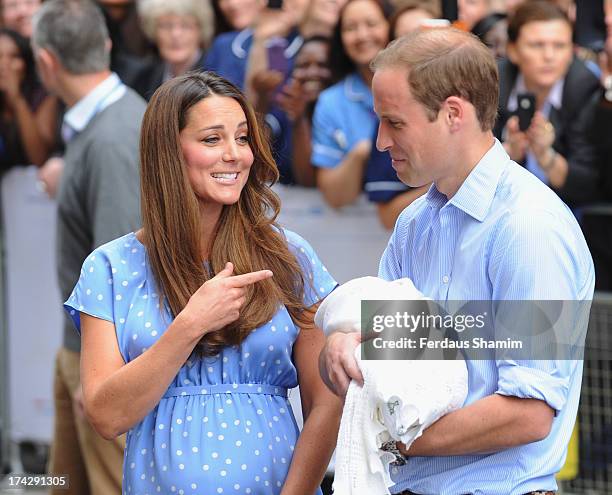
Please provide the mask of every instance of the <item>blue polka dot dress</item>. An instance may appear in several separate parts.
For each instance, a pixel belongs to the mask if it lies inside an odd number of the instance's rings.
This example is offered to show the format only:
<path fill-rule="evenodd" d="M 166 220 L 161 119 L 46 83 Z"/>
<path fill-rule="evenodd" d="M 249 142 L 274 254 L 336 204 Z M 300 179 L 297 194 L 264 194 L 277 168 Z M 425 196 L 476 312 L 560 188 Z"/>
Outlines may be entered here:
<path fill-rule="evenodd" d="M 128 432 L 124 462 L 123 495 L 168 494 L 280 494 L 289 467 L 299 432 L 287 396 L 287 390 L 297 386 L 297 372 L 292 360 L 292 348 L 299 330 L 293 323 L 286 308 L 282 305 L 269 323 L 253 331 L 240 346 L 227 347 L 214 358 L 190 357 L 156 407 Z M 138 357 L 156 342 L 168 327 L 170 317 L 167 311 L 161 312 L 159 297 L 143 244 L 131 233 L 96 249 L 84 262 L 79 281 L 65 305 L 80 332 L 80 311 L 114 323 L 120 351 L 126 363 Z M 284 231 L 289 246 L 298 258 L 313 284 L 305 289 L 305 302 L 308 307 L 326 296 L 337 285 L 308 243 L 294 232 Z"/>

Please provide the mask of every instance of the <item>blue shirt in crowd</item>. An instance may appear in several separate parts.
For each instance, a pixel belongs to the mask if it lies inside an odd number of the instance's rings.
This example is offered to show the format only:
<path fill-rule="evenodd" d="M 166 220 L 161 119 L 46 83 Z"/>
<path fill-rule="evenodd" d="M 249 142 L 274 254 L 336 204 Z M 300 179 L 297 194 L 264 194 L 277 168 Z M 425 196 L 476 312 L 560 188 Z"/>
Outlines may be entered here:
<path fill-rule="evenodd" d="M 374 133 L 372 150 L 366 167 L 364 188 L 370 201 L 377 203 L 385 203 L 390 201 L 398 195 L 410 189 L 410 187 L 401 182 L 392 166 L 391 158 L 388 151 L 379 151 L 375 145 L 377 134 L 377 127 Z"/>
<path fill-rule="evenodd" d="M 370 89 L 357 73 L 352 73 L 341 81 L 321 92 L 315 107 L 312 128 L 312 152 L 311 161 L 313 165 L 323 168 L 332 168 L 338 165 L 349 151 L 361 140 L 371 140 L 378 123 L 378 119 L 373 109 L 373 97 Z"/>
<path fill-rule="evenodd" d="M 450 200 L 432 185 L 428 193 L 415 201 L 401 214 L 380 263 L 379 276 L 389 281 L 408 276 L 424 295 L 440 301 L 463 300 L 491 301 L 493 315 L 496 300 L 552 300 L 592 301 L 594 286 L 594 270 L 591 257 L 578 223 L 567 206 L 533 174 L 511 161 L 499 141 L 493 145 Z M 501 360 L 468 360 L 469 390 L 466 405 L 493 394 L 543 400 L 556 412 L 550 433 L 544 440 L 485 455 L 410 457 L 405 466 L 392 469 L 395 493 L 408 490 L 418 493 L 502 495 L 518 495 L 537 490 L 557 490 L 555 474 L 562 467 L 577 413 L 582 375 L 582 360 L 521 361 Z M 588 317 L 575 320 L 576 332 L 586 332 Z"/>

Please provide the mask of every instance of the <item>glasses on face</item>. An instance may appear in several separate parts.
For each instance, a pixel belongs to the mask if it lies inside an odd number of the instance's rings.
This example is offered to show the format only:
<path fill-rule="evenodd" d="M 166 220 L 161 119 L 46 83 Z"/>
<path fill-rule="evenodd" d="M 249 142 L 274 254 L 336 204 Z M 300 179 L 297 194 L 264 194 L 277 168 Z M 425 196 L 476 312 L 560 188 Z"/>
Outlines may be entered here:
<path fill-rule="evenodd" d="M 170 33 L 175 30 L 181 32 L 192 32 L 197 30 L 198 28 L 197 22 L 193 20 L 189 19 L 184 19 L 182 20 L 177 20 L 169 21 L 163 20 L 157 23 L 157 29 L 161 32 L 166 33 Z"/>

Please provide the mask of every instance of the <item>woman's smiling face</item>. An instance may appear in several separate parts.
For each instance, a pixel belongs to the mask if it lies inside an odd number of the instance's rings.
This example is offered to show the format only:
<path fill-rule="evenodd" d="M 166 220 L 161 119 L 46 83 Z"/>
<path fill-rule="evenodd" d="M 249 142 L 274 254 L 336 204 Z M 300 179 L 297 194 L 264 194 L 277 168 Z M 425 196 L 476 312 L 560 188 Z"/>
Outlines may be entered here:
<path fill-rule="evenodd" d="M 211 95 L 194 105 L 189 111 L 186 126 L 180 133 L 180 141 L 190 183 L 201 204 L 222 206 L 236 203 L 239 199 L 242 190 L 248 180 L 249 172 L 254 160 L 253 153 L 249 143 L 247 119 L 241 105 L 234 98 Z"/>
<path fill-rule="evenodd" d="M 389 25 L 379 5 L 372 0 L 352 0 L 345 8 L 342 14 L 341 25 L 341 39 L 347 55 L 357 67 L 367 67 L 374 58 L 387 44 L 389 40 Z"/>

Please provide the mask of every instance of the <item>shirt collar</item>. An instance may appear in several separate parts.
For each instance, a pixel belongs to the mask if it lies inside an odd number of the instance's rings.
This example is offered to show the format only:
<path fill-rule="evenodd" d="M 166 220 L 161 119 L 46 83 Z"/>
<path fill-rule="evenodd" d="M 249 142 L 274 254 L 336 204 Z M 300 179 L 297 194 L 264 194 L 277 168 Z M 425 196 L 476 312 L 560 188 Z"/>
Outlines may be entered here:
<path fill-rule="evenodd" d="M 231 48 L 232 52 L 237 58 L 244 59 L 248 56 L 248 47 L 244 47 L 247 42 L 253 35 L 253 31 L 251 28 L 247 28 L 237 33 L 231 44 Z"/>
<path fill-rule="evenodd" d="M 500 142 L 495 138 L 495 142 L 470 173 L 454 196 L 448 202 L 445 195 L 439 192 L 433 183 L 429 190 L 426 199 L 431 206 L 440 208 L 446 204 L 450 204 L 463 211 L 480 222 L 484 220 L 492 204 L 498 184 L 502 174 L 510 159 Z"/>
<path fill-rule="evenodd" d="M 67 111 L 64 117 L 64 123 L 68 125 L 73 131 L 80 132 L 86 127 L 98 111 L 103 110 L 100 107 L 104 104 L 104 100 L 117 88 L 122 84 L 120 79 L 116 73 L 113 73 L 99 84 L 90 92 Z"/>
<path fill-rule="evenodd" d="M 344 90 L 347 98 L 352 101 L 369 103 L 373 106 L 373 99 L 371 90 L 360 76 L 356 73 L 347 75 L 344 81 Z"/>
<path fill-rule="evenodd" d="M 549 93 L 547 98 L 543 106 L 548 109 L 552 106 L 557 110 L 561 110 L 565 78 L 561 78 L 555 82 Z M 523 75 L 519 74 L 508 100 L 508 110 L 512 112 L 516 110 L 518 105 L 517 98 L 517 94 L 527 92 L 527 88 L 526 88 Z"/>
<path fill-rule="evenodd" d="M 250 47 L 252 42 L 253 30 L 252 28 L 247 28 L 237 33 L 231 44 L 231 49 L 234 56 L 240 59 L 246 59 L 249 53 Z M 285 58 L 292 59 L 303 44 L 303 38 L 294 30 L 286 39 L 288 44 L 284 51 Z"/>

